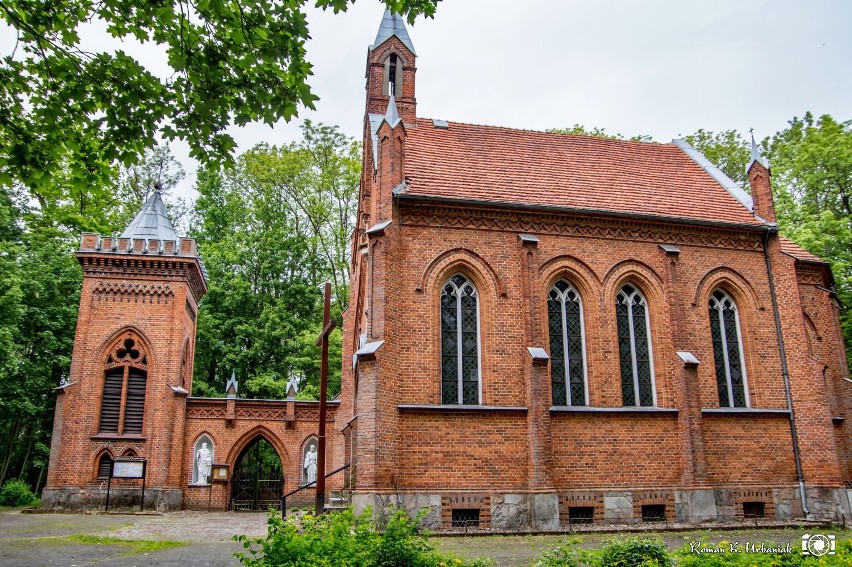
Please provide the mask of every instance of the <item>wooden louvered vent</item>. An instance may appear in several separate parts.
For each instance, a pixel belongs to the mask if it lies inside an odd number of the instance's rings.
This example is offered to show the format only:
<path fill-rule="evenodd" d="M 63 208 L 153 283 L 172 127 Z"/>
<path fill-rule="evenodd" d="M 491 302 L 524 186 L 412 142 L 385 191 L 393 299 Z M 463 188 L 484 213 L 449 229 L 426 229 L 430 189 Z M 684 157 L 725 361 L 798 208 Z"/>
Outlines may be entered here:
<path fill-rule="evenodd" d="M 143 431 L 147 377 L 147 356 L 138 339 L 132 331 L 127 331 L 114 345 L 107 358 L 103 391 L 101 402 L 99 429 L 99 433 L 114 433 L 120 435 L 140 435 Z"/>
<path fill-rule="evenodd" d="M 111 472 L 111 468 L 112 460 L 109 454 L 105 453 L 101 457 L 98 464 L 98 479 L 104 479 L 109 478 Z"/>
<path fill-rule="evenodd" d="M 99 432 L 110 432 L 117 433 L 119 424 L 123 384 L 124 373 L 123 369 L 116 369 L 107 373 L 105 377 L 101 409 Z"/>
<path fill-rule="evenodd" d="M 146 372 L 133 368 L 129 372 L 124 421 L 124 433 L 129 434 L 141 434 L 142 430 L 144 411 L 146 387 Z"/>

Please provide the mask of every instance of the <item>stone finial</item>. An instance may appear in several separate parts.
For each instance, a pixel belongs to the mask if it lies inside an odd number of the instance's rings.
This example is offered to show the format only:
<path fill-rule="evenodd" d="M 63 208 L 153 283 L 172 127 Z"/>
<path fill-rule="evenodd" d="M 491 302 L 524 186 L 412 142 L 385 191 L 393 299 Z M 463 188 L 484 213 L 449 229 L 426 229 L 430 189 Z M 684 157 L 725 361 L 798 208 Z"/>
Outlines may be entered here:
<path fill-rule="evenodd" d="M 749 163 L 746 168 L 747 173 L 751 170 L 752 166 L 756 163 L 758 163 L 764 167 L 768 172 L 770 169 L 770 165 L 767 159 L 763 157 L 755 141 L 753 133 L 753 129 L 750 129 L 751 141 L 751 159 Z"/>
<path fill-rule="evenodd" d="M 236 378 L 235 371 L 232 371 L 231 377 L 226 384 L 226 388 L 227 398 L 236 398 L 238 391 L 238 383 Z"/>
<path fill-rule="evenodd" d="M 291 376 L 288 382 L 286 390 L 287 399 L 289 400 L 294 399 L 298 391 L 298 384 L 294 376 Z"/>
<path fill-rule="evenodd" d="M 384 119 L 391 127 L 391 128 L 395 128 L 401 121 L 396 104 L 394 95 L 391 93 Z"/>

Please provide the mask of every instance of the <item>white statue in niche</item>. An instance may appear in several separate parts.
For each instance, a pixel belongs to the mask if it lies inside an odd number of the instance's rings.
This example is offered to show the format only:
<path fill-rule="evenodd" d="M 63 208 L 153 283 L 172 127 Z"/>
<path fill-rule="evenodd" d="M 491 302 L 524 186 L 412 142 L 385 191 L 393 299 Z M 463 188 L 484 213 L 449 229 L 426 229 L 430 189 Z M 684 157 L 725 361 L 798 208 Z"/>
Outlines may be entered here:
<path fill-rule="evenodd" d="M 200 484 L 207 484 L 211 472 L 212 462 L 212 455 L 210 451 L 207 447 L 207 442 L 202 442 L 201 446 L 198 450 L 196 455 L 197 473 L 197 482 Z"/>
<path fill-rule="evenodd" d="M 308 483 L 316 481 L 317 467 L 317 460 L 316 445 L 311 444 L 308 452 L 306 452 L 303 467 L 305 471 L 305 482 Z"/>

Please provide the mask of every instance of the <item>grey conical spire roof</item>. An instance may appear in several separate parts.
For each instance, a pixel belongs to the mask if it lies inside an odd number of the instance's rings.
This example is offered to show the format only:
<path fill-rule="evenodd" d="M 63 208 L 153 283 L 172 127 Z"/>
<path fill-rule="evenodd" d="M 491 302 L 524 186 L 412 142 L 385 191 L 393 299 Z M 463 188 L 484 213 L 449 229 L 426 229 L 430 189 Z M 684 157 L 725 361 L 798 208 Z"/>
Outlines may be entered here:
<path fill-rule="evenodd" d="M 158 188 L 142 207 L 121 235 L 121 238 L 156 239 L 163 241 L 172 241 L 179 240 L 176 232 L 167 215 L 164 203 L 163 203 L 160 190 Z"/>
<path fill-rule="evenodd" d="M 371 47 L 371 50 L 376 48 L 382 44 L 391 37 L 396 35 L 399 39 L 409 50 L 412 54 L 416 55 L 413 45 L 409 36 L 403 19 L 401 15 L 394 13 L 386 9 L 374 43 Z"/>
<path fill-rule="evenodd" d="M 765 168 L 769 171 L 770 167 L 768 160 L 762 156 L 753 136 L 753 132 L 751 132 L 751 159 L 747 166 L 746 171 L 747 172 L 751 169 L 752 165 L 756 162 L 761 164 Z"/>
<path fill-rule="evenodd" d="M 400 121 L 401 121 L 395 101 L 395 98 L 393 94 L 391 94 L 385 116 L 384 115 L 384 120 L 387 121 L 391 128 L 395 128 Z"/>

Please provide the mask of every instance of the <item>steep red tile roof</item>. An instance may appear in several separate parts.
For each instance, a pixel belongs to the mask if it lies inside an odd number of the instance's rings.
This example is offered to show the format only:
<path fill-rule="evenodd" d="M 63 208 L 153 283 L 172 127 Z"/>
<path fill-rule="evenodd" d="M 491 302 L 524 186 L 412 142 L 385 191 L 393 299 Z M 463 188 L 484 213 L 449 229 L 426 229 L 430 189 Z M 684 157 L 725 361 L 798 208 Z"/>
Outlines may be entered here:
<path fill-rule="evenodd" d="M 761 225 L 750 212 L 676 145 L 615 140 L 587 136 L 559 134 L 450 122 L 448 129 L 435 128 L 431 119 L 417 119 L 417 127 L 407 129 L 405 172 L 408 185 L 403 194 L 521 205 L 538 205 L 621 213 L 628 213 L 703 221 Z"/>
<path fill-rule="evenodd" d="M 781 251 L 801 261 L 810 262 L 827 263 L 822 259 L 814 255 L 807 251 L 785 236 L 780 236 Z"/>

